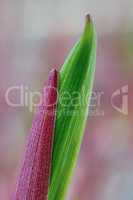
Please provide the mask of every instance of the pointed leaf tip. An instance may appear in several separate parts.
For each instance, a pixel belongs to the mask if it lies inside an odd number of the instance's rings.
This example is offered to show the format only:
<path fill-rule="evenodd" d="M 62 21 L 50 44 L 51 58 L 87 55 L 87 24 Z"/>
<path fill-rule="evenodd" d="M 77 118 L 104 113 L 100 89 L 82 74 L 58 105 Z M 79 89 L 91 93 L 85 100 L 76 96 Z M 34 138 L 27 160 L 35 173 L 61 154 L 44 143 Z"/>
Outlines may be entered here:
<path fill-rule="evenodd" d="M 52 69 L 49 74 L 48 80 L 48 84 L 54 87 L 55 85 L 57 88 L 57 83 L 58 73 L 56 69 Z"/>
<path fill-rule="evenodd" d="M 87 14 L 86 17 L 86 21 L 87 23 L 92 21 L 91 18 L 90 14 Z"/>
<path fill-rule="evenodd" d="M 88 41 L 92 39 L 91 37 L 93 37 L 94 27 L 93 21 L 90 15 L 91 14 L 87 14 L 85 18 L 85 24 L 83 34 L 82 36 L 83 40 Z"/>

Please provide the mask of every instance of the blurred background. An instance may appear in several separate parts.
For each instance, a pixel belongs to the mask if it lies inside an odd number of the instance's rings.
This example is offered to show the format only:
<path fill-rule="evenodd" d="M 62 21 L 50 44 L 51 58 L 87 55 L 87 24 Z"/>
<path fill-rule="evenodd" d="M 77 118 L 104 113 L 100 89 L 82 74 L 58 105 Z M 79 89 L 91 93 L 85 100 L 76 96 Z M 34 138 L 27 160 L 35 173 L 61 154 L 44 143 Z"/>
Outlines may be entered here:
<path fill-rule="evenodd" d="M 5 99 L 5 95 L 9 87 L 22 85 L 28 87 L 30 91 L 40 91 L 47 78 L 49 70 L 55 67 L 59 70 L 65 58 L 72 47 L 79 37 L 83 29 L 84 23 L 84 17 L 86 13 L 90 13 L 95 23 L 98 37 L 98 42 L 96 72 L 89 119 L 87 125 L 85 135 L 76 169 L 71 184 L 70 189 L 66 200 L 133 200 L 133 135 L 131 131 L 133 128 L 133 109 L 130 98 L 133 90 L 133 28 L 133 0 L 67 0 L 68 1 L 60 0 L 22 0 L 24 1 L 16 0 L 0 0 L 0 130 L 0 200 L 8 200 L 12 193 L 18 170 L 20 160 L 24 150 L 26 136 L 31 125 L 32 117 L 32 113 L 27 106 L 17 107 L 12 107 L 8 105 Z M 19 91 L 15 90 L 10 97 L 12 102 L 19 102 Z"/>

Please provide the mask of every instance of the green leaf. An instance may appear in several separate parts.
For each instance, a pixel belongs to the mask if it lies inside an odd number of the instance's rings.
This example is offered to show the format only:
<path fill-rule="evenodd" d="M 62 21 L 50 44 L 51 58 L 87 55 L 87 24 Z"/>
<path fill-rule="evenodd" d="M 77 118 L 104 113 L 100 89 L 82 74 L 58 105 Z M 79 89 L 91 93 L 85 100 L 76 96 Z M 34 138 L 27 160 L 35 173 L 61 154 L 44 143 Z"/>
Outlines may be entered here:
<path fill-rule="evenodd" d="M 55 135 L 54 140 L 53 151 L 52 170 L 50 188 L 49 186 L 48 200 L 63 200 L 66 194 L 78 156 L 88 114 L 88 107 L 90 98 L 92 91 L 93 80 L 95 69 L 96 45 L 96 38 L 95 29 L 92 20 L 88 14 L 86 17 L 86 22 L 84 31 L 80 39 L 73 48 L 61 69 L 60 73 L 59 82 L 59 95 L 57 113 L 56 121 L 55 126 Z"/>

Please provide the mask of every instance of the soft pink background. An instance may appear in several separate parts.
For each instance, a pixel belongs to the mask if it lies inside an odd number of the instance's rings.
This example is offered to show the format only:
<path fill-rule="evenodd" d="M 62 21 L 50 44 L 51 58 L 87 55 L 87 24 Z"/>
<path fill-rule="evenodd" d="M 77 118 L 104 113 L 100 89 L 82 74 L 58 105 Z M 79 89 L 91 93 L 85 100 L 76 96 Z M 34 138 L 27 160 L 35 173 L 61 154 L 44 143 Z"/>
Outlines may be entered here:
<path fill-rule="evenodd" d="M 19 166 L 19 162 L 23 153 L 26 136 L 31 125 L 32 114 L 27 107 L 15 108 L 8 106 L 5 100 L 5 94 L 8 88 L 14 85 L 23 85 L 28 86 L 31 91 L 40 91 L 44 82 L 46 81 L 49 70 L 55 67 L 59 69 L 69 51 L 83 30 L 84 18 L 85 13 L 91 13 L 95 22 L 98 35 L 98 46 L 96 71 L 94 91 L 103 92 L 101 99 L 100 104 L 92 108 L 95 113 L 97 108 L 98 115 L 92 114 L 89 118 L 78 162 L 70 188 L 67 199 L 72 200 L 132 200 L 133 196 L 133 192 L 132 188 L 133 182 L 133 135 L 131 130 L 133 129 L 133 109 L 131 105 L 131 97 L 133 89 L 133 80 L 132 76 L 133 68 L 133 37 L 133 0 L 114 0 L 110 1 L 104 0 L 100 1 L 96 0 L 82 0 L 54 1 L 42 0 L 34 1 L 26 0 L 22 1 L 18 0 L 11 1 L 7 0 L 0 0 L 0 130 L 0 200 L 7 200 L 11 197 Z M 119 112 L 112 107 L 110 100 L 113 93 L 118 89 L 128 84 L 128 98 L 130 99 L 128 103 L 129 113 L 125 115 Z M 19 101 L 19 93 L 12 93 L 11 100 Z M 121 95 L 117 101 L 117 106 L 121 106 Z"/>

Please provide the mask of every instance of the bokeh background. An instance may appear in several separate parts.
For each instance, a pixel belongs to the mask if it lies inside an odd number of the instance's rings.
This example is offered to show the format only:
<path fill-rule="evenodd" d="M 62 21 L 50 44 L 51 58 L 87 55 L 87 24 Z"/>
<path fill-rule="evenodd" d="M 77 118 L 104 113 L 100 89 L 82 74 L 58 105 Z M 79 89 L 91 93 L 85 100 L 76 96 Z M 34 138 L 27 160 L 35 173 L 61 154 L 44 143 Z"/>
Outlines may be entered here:
<path fill-rule="evenodd" d="M 8 106 L 5 100 L 5 93 L 9 87 L 22 85 L 27 86 L 32 91 L 40 91 L 47 78 L 49 70 L 55 67 L 59 70 L 66 56 L 73 45 L 79 37 L 83 29 L 84 23 L 84 17 L 86 13 L 90 13 L 95 23 L 98 37 L 97 61 L 94 88 L 94 93 L 90 110 L 90 116 L 87 125 L 85 135 L 76 169 L 68 193 L 67 200 L 133 200 L 133 135 L 132 131 L 133 127 L 133 108 L 131 105 L 131 97 L 133 89 L 133 10 L 133 0 L 68 0 L 37 0 L 0 0 L 0 131 L 0 200 L 7 200 L 11 197 L 19 166 L 19 162 L 24 150 L 26 136 L 31 125 L 32 115 L 28 107 L 20 107 L 16 108 Z M 11 96 L 13 102 L 19 101 L 19 94 L 15 91 Z M 125 111 L 120 110 L 123 102 Z M 113 97 L 113 101 L 111 104 L 111 97 Z M 97 95 L 101 93 L 101 98 Z M 127 114 L 127 107 L 129 112 Z"/>

